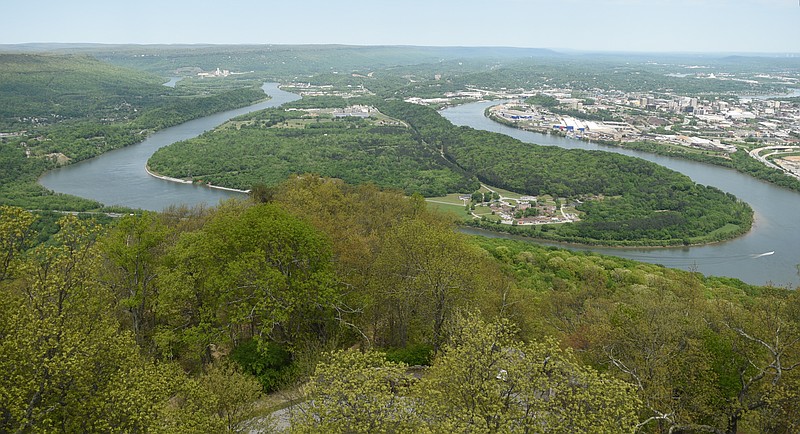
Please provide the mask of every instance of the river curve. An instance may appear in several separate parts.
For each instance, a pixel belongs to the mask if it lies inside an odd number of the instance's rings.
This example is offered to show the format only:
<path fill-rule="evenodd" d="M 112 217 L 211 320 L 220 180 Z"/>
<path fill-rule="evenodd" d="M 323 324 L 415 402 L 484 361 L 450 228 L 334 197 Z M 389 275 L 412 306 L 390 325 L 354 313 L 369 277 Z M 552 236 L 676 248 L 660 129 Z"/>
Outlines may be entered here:
<path fill-rule="evenodd" d="M 557 245 L 577 250 L 586 250 L 683 269 L 697 270 L 705 274 L 734 277 L 753 284 L 771 284 L 794 287 L 799 284 L 797 265 L 800 260 L 800 194 L 755 179 L 730 169 L 678 159 L 519 130 L 493 122 L 484 116 L 485 108 L 497 102 L 478 102 L 444 110 L 441 114 L 455 124 L 506 134 L 526 142 L 570 148 L 590 149 L 621 153 L 645 159 L 686 174 L 696 182 L 713 186 L 734 194 L 751 205 L 755 211 L 755 222 L 752 230 L 742 237 L 722 243 L 686 248 L 609 248 Z M 299 99 L 297 95 L 282 91 L 272 82 L 262 88 L 272 98 L 268 101 L 198 119 L 159 131 L 141 143 L 109 152 L 95 158 L 48 172 L 39 180 L 42 185 L 55 191 L 93 199 L 108 205 L 118 205 L 151 210 L 161 210 L 173 204 L 196 205 L 202 203 L 213 205 L 229 197 L 242 197 L 240 193 L 166 181 L 149 176 L 145 170 L 146 161 L 157 149 L 175 142 L 192 138 L 221 124 L 233 117 Z M 491 237 L 506 235 L 480 232 Z M 756 256 L 774 251 L 772 255 Z"/>
<path fill-rule="evenodd" d="M 602 150 L 642 158 L 685 174 L 698 183 L 712 186 L 733 194 L 751 205 L 755 213 L 755 221 L 751 231 L 739 238 L 724 242 L 695 247 L 657 248 L 610 248 L 556 245 L 577 250 L 586 250 L 688 270 L 696 270 L 704 274 L 735 277 L 752 284 L 770 284 L 795 287 L 800 284 L 797 265 L 800 261 L 800 194 L 776 186 L 740 173 L 732 169 L 647 153 L 532 132 L 506 126 L 493 121 L 484 116 L 485 109 L 498 102 L 485 101 L 450 108 L 442 111 L 442 115 L 455 124 L 505 134 L 526 142 L 572 149 Z M 770 255 L 758 256 L 769 252 L 775 252 Z"/>
<path fill-rule="evenodd" d="M 212 206 L 229 197 L 242 197 L 241 193 L 188 184 L 177 183 L 152 177 L 145 170 L 146 161 L 158 149 L 173 143 L 195 137 L 220 125 L 231 118 L 255 111 L 276 106 L 299 99 L 298 95 L 280 90 L 277 83 L 266 83 L 262 88 L 271 99 L 242 108 L 218 113 L 158 131 L 140 143 L 105 153 L 97 157 L 47 172 L 38 180 L 42 185 L 54 191 L 96 200 L 106 205 L 117 205 L 159 211 L 171 205 L 184 204 L 191 206 L 203 204 Z"/>

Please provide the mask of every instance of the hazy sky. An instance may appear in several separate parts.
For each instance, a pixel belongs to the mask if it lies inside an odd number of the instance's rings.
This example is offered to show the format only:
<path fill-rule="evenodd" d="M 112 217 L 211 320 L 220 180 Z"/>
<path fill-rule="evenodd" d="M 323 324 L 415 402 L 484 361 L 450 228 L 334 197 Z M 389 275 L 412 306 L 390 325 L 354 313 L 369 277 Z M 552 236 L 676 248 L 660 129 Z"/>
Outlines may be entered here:
<path fill-rule="evenodd" d="M 272 1 L 268 0 L 204 0 L 186 1 L 144 0 L 0 0 L 0 44 L 36 42 L 150 43 L 287 44 L 328 43 L 371 45 L 503 46 L 622 51 L 741 52 L 800 52 L 800 2 L 796 0 L 408 0 L 401 1 L 321 0 Z"/>

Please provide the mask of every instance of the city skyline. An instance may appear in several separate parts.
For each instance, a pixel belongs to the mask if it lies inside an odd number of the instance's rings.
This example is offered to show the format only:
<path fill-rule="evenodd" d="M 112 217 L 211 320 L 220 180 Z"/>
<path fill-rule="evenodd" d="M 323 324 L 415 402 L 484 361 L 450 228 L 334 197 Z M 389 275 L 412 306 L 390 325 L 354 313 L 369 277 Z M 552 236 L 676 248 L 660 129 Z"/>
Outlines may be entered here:
<path fill-rule="evenodd" d="M 45 43 L 176 44 L 314 44 L 524 47 L 587 51 L 668 52 L 797 53 L 800 49 L 800 5 L 794 0 L 560 0 L 507 0 L 495 3 L 472 0 L 460 0 L 386 2 L 348 1 L 339 3 L 310 0 L 300 4 L 264 2 L 249 0 L 229 4 L 207 0 L 162 3 L 148 0 L 122 3 L 92 0 L 69 2 L 33 0 L 0 5 L 0 14 L 7 18 L 0 30 L 0 44 Z"/>

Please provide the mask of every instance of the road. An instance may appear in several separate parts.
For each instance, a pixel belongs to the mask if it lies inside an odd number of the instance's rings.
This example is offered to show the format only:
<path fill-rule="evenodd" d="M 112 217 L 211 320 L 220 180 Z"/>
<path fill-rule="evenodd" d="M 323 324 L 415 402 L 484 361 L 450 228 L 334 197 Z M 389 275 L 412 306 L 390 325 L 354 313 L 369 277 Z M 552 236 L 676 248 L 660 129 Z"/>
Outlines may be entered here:
<path fill-rule="evenodd" d="M 796 152 L 800 151 L 800 146 L 769 146 L 758 148 L 749 151 L 749 155 L 753 158 L 763 163 L 768 167 L 779 170 L 790 176 L 800 179 L 800 176 L 777 165 L 769 161 L 767 157 L 778 154 L 784 153 L 788 150 L 791 150 L 788 152 Z M 776 151 L 761 156 L 761 152 L 771 150 Z"/>

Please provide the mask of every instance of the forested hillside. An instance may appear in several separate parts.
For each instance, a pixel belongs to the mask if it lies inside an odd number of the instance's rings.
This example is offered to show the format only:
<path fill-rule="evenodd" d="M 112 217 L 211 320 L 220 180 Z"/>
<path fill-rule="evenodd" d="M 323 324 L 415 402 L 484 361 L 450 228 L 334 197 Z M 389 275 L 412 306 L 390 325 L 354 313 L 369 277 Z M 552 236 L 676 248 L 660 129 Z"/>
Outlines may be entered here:
<path fill-rule="evenodd" d="M 78 55 L 0 55 L 0 193 L 0 432 L 380 432 L 502 432 L 791 433 L 800 430 L 800 313 L 797 292 L 603 256 L 460 234 L 448 217 L 428 210 L 421 194 L 471 193 L 481 182 L 531 195 L 547 194 L 579 203 L 583 221 L 528 231 L 529 235 L 557 240 L 625 244 L 688 244 L 732 237 L 749 229 L 753 212 L 734 198 L 655 165 L 621 156 L 538 147 L 498 135 L 453 126 L 431 109 L 401 102 L 398 95 L 436 95 L 488 80 L 496 68 L 498 84 L 524 84 L 533 70 L 547 80 L 567 61 L 546 54 L 507 50 L 491 60 L 469 50 L 375 48 L 362 57 L 354 47 L 244 48 L 209 47 L 177 56 L 150 56 L 152 48 L 132 48 L 107 56 L 117 63 L 162 72 L 186 66 L 211 53 L 201 66 L 213 70 L 226 57 L 242 67 L 272 68 L 273 77 L 294 78 L 299 70 L 339 89 L 368 88 L 378 95 L 347 100 L 339 97 L 306 98 L 290 107 L 251 114 L 194 140 L 166 149 L 150 162 L 158 172 L 253 190 L 248 200 L 226 202 L 215 208 L 170 208 L 161 213 L 136 213 L 99 222 L 73 216 L 37 215 L 23 209 L 96 209 L 102 204 L 47 192 L 34 182 L 44 170 L 134 143 L 157 129 L 264 98 L 256 80 L 271 76 L 263 72 L 229 81 L 190 80 L 171 90 L 156 77 Z M 355 104 L 375 104 L 380 114 L 366 119 L 308 115 L 307 109 Z M 677 83 L 652 66 L 639 75 L 665 87 Z M 642 83 L 608 73 L 602 83 L 635 89 Z M 591 67 L 560 76 L 564 82 L 591 81 Z M 363 73 L 318 72 L 334 58 L 336 69 Z M 733 92 L 751 85 L 731 82 L 720 85 Z M 514 233 L 528 230 L 506 225 Z"/>
<path fill-rule="evenodd" d="M 0 431 L 105 432 L 109 430 L 163 432 L 241 432 L 270 425 L 270 408 L 256 405 L 261 393 L 276 389 L 300 391 L 291 414 L 291 431 L 513 432 L 537 429 L 547 432 L 795 432 L 799 415 L 800 328 L 796 293 L 592 254 L 576 253 L 518 242 L 467 237 L 454 231 L 442 216 L 426 210 L 423 199 L 306 175 L 271 188 L 258 188 L 250 201 L 226 203 L 215 209 L 176 209 L 125 217 L 105 228 L 65 216 L 59 231 L 48 244 L 35 245 L 32 215 L 11 206 L 0 208 Z M 405 363 L 424 364 L 417 377 L 407 375 Z"/>
<path fill-rule="evenodd" d="M 544 49 L 499 47 L 448 47 L 305 45 L 256 45 L 218 46 L 212 45 L 154 46 L 119 46 L 55 47 L 49 49 L 91 55 L 109 63 L 167 76 L 182 68 L 193 67 L 209 71 L 219 67 L 242 71 L 253 71 L 262 78 L 282 82 L 297 80 L 320 84 L 363 86 L 382 96 L 404 96 L 437 97 L 448 91 L 458 91 L 468 87 L 499 89 L 527 88 L 537 83 L 547 82 L 552 86 L 587 90 L 597 88 L 652 92 L 669 90 L 686 94 L 730 93 L 734 94 L 761 93 L 775 93 L 786 89 L 786 83 L 761 79 L 759 83 L 731 80 L 712 81 L 681 78 L 670 74 L 683 69 L 686 65 L 703 64 L 709 73 L 748 72 L 756 68 L 766 73 L 783 71 L 798 67 L 797 57 L 723 57 L 687 54 L 636 54 L 584 53 L 573 55 Z"/>

